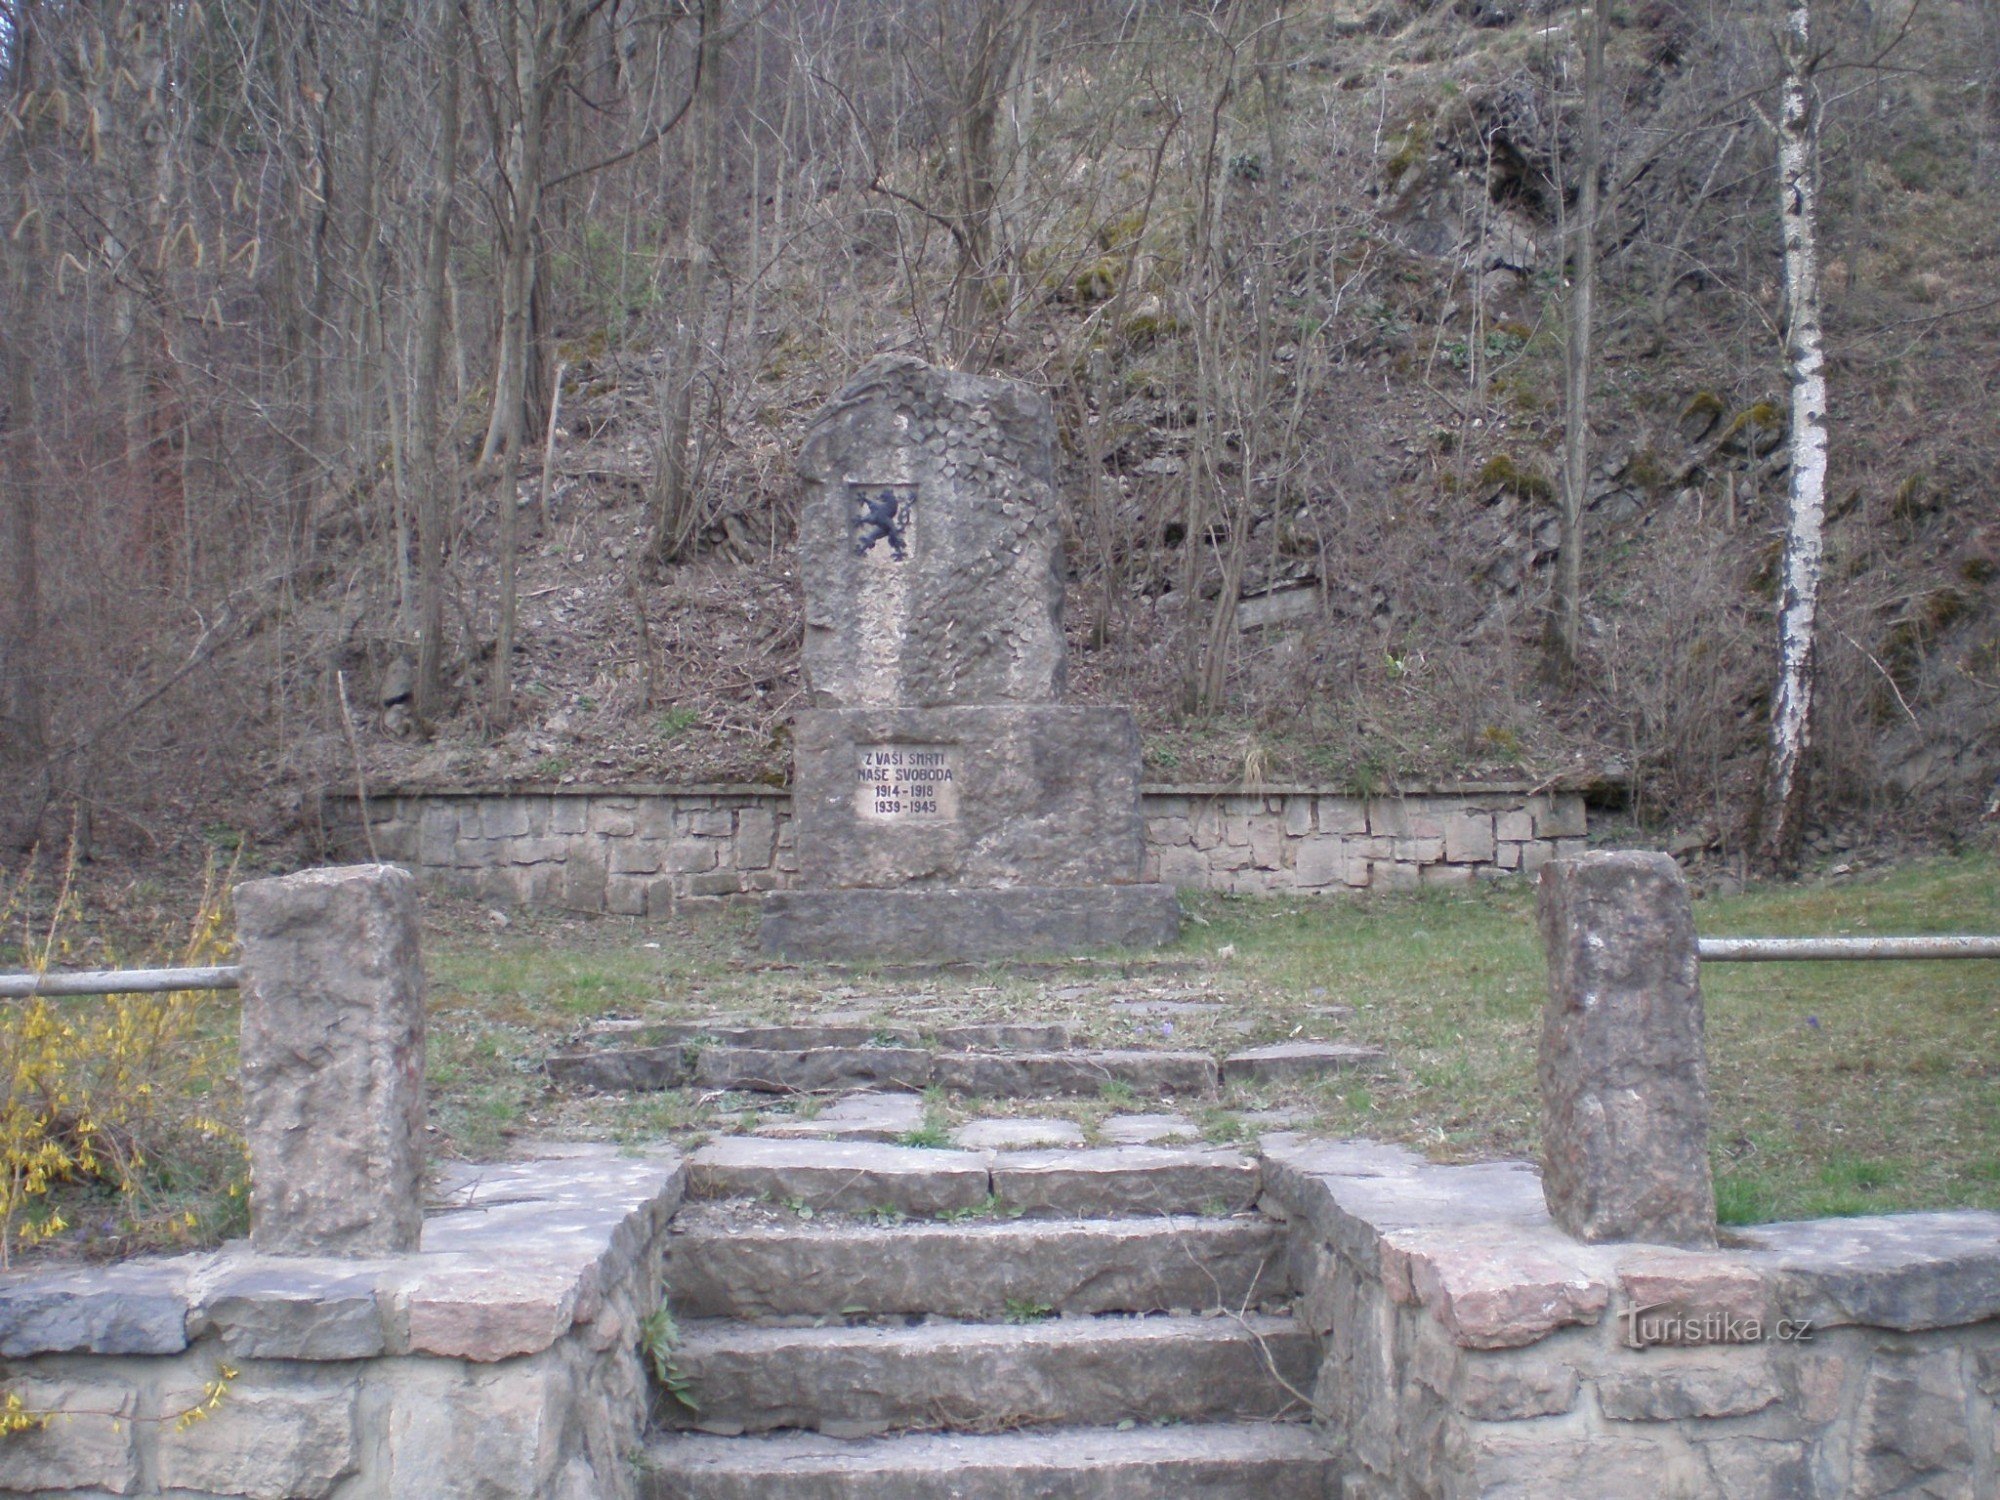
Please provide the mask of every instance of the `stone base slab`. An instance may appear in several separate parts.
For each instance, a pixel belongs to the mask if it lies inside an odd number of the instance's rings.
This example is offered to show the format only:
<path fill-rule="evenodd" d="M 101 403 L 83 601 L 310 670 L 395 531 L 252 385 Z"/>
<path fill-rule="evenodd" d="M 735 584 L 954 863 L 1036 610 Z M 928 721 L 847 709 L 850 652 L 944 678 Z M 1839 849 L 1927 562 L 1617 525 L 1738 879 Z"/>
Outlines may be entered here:
<path fill-rule="evenodd" d="M 1141 744 L 1134 719 L 1125 708 L 1052 704 L 996 704 L 975 706 L 806 711 L 794 723 L 794 826 L 801 888 L 1003 885 L 1015 881 L 1046 886 L 1117 884 L 1140 879 L 1145 837 L 1140 801 Z"/>
<path fill-rule="evenodd" d="M 986 960 L 1037 954 L 1074 954 L 1112 948 L 1147 949 L 1173 941 L 1180 929 L 1180 907 L 1170 886 L 1133 884 L 1123 886 L 801 891 L 770 893 L 763 901 L 760 943 L 765 955 L 798 960 Z"/>

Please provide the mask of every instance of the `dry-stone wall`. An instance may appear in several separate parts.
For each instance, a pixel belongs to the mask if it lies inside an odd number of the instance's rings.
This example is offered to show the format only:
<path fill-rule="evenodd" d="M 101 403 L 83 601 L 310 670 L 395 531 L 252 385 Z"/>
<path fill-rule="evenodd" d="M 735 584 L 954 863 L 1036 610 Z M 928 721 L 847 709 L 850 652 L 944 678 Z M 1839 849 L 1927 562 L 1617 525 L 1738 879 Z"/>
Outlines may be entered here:
<path fill-rule="evenodd" d="M 0 1494 L 170 1495 L 255 1500 L 363 1495 L 430 1500 L 629 1500 L 635 1493 L 630 1459 L 649 1410 L 640 1323 L 662 1304 L 664 1234 L 681 1198 L 686 1174 L 677 1156 L 632 1157 L 610 1146 L 575 1146 L 541 1160 L 448 1168 L 416 1251 L 359 1259 L 257 1254 L 239 1242 L 214 1252 L 63 1271 L 0 1275 L 0 1387 L 49 1424 L 0 1437 Z"/>
<path fill-rule="evenodd" d="M 2000 1215 L 1971 1211 L 1773 1225 L 1737 1231 L 1720 1250 L 1683 1250 L 1648 1244 L 1579 1244 L 1550 1222 L 1537 1173 L 1524 1163 L 1433 1165 L 1397 1146 L 1265 1137 L 1264 1206 L 1286 1218 L 1302 1318 L 1323 1343 L 1313 1407 L 1342 1460 L 1343 1495 L 1365 1500 L 1447 1497 L 1727 1497 L 1731 1500 L 1845 1500 L 1915 1495 L 1970 1500 L 2000 1491 Z"/>
<path fill-rule="evenodd" d="M 799 870 L 788 791 L 755 785 L 682 788 L 655 786 L 390 792 L 369 801 L 375 853 L 410 868 L 427 882 L 503 902 L 632 915 L 660 914 L 679 901 L 792 889 Z M 1446 787 L 1371 798 L 1336 789 L 1279 786 L 1250 793 L 1234 786 L 1148 786 L 1141 795 L 1146 831 L 1142 879 L 1190 888 L 1261 894 L 1319 893 L 1456 884 L 1538 870 L 1552 857 L 1582 852 L 1586 824 L 1582 794 L 1517 787 Z M 329 805 L 330 841 L 347 857 L 368 855 L 352 799 Z"/>

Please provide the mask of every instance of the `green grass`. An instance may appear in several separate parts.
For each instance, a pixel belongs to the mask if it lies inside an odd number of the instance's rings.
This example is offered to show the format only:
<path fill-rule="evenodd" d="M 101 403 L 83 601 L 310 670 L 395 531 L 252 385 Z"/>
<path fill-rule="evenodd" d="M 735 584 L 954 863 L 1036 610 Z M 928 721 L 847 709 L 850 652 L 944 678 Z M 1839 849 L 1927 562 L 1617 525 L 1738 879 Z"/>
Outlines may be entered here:
<path fill-rule="evenodd" d="M 1726 1223 L 1974 1205 L 2000 1209 L 2000 963 L 1980 961 L 1704 965 L 1708 1021 L 1713 1154 L 1720 1211 Z M 1501 887 L 1460 894 L 1421 894 L 1334 906 L 1218 900 L 1203 903 L 1199 943 L 1230 946 L 1251 987 L 1281 1004 L 1309 994 L 1354 1005 L 1344 1035 L 1386 1045 L 1396 1066 L 1385 1074 L 1321 1084 L 1315 1099 L 1325 1131 L 1403 1140 L 1442 1160 L 1536 1154 L 1538 1109 L 1533 1068 L 1545 979 L 1527 888 Z M 1773 887 L 1696 903 L 1697 928 L 1706 936 L 2000 931 L 2000 868 L 1989 854 L 1919 861 L 1876 879 Z"/>
<path fill-rule="evenodd" d="M 701 1014 L 712 1009 L 795 1019 L 803 1003 L 869 1008 L 879 991 L 905 997 L 919 987 L 928 1019 L 1061 1018 L 1093 1045 L 1229 1048 L 1294 1036 L 1382 1043 L 1389 1068 L 1195 1110 L 1203 1136 L 1220 1141 L 1249 1134 L 1236 1109 L 1274 1105 L 1311 1110 L 1318 1132 L 1404 1141 L 1440 1161 L 1535 1156 L 1538 1146 L 1534 1059 L 1545 980 L 1528 887 L 1504 885 L 1353 900 L 1193 898 L 1186 936 L 1165 958 L 1181 978 L 1107 977 L 1087 985 L 1005 970 L 938 978 L 764 969 L 754 961 L 747 913 L 695 914 L 664 924 L 523 917 L 496 933 L 469 916 L 427 935 L 433 998 L 433 1113 L 454 1150 L 484 1156 L 514 1134 L 586 1135 L 632 1142 L 727 1129 L 748 1100 L 683 1094 L 561 1099 L 550 1096 L 536 1066 L 578 1024 L 601 1014 Z M 1966 961 L 1705 965 L 1717 1200 L 1725 1223 L 1967 1205 L 2000 1208 L 2000 963 Z M 1696 903 L 1704 935 L 2000 931 L 2000 861 L 1980 854 L 1920 861 L 1874 878 L 1773 887 Z M 1230 1007 L 1220 1016 L 1121 1017 L 1105 1002 L 1135 984 L 1190 985 Z M 1185 1107 L 1113 1090 L 1062 1109 L 1095 1125 L 1106 1111 Z M 929 1098 L 922 1143 L 940 1141 L 956 1109 Z M 1247 1013 L 1250 1033 L 1228 1029 Z"/>

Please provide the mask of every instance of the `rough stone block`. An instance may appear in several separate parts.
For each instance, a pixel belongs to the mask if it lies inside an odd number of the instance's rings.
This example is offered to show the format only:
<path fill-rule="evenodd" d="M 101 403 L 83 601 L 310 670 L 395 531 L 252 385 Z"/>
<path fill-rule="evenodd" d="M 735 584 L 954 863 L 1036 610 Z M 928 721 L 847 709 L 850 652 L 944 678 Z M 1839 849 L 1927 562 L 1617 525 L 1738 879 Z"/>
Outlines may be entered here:
<path fill-rule="evenodd" d="M 657 842 L 636 838 L 618 841 L 610 846 L 608 868 L 610 873 L 619 875 L 656 874 L 661 870 L 667 853 Z"/>
<path fill-rule="evenodd" d="M 1395 798 L 1382 798 L 1368 802 L 1369 832 L 1398 840 L 1423 839 L 1442 840 L 1444 829 L 1438 809 L 1433 803 Z"/>
<path fill-rule="evenodd" d="M 746 870 L 761 870 L 769 868 L 773 858 L 776 835 L 776 817 L 771 810 L 761 807 L 747 807 L 736 813 L 735 862 L 738 868 Z"/>
<path fill-rule="evenodd" d="M 79 1491 L 124 1495 L 136 1492 L 140 1477 L 133 1421 L 135 1402 L 133 1391 L 121 1382 L 81 1378 L 8 1378 L 3 1391 L 19 1397 L 25 1412 L 64 1414 L 51 1425 L 0 1436 L 0 1493 L 44 1496 Z"/>
<path fill-rule="evenodd" d="M 635 835 L 637 824 L 636 808 L 629 799 L 621 799 L 624 805 L 605 800 L 593 800 L 589 810 L 589 831 L 605 837 L 624 838 Z"/>
<path fill-rule="evenodd" d="M 743 877 L 735 870 L 719 869 L 711 872 L 689 875 L 684 878 L 684 890 L 689 897 L 718 897 L 735 894 L 744 889 Z M 649 894 L 648 909 L 650 914 L 660 915 L 668 908 L 657 899 L 661 887 L 657 884 Z M 666 890 L 671 893 L 671 883 L 666 883 Z"/>
<path fill-rule="evenodd" d="M 552 799 L 548 830 L 550 834 L 574 838 L 589 831 L 589 800 L 580 796 L 559 796 Z"/>
<path fill-rule="evenodd" d="M 715 869 L 719 862 L 720 846 L 717 841 L 706 839 L 682 838 L 669 845 L 665 853 L 664 866 L 669 872 L 682 875 L 701 873 Z"/>
<path fill-rule="evenodd" d="M 1596 1379 L 1597 1404 L 1605 1417 L 1619 1421 L 1656 1421 L 1743 1416 L 1766 1408 L 1779 1400 L 1782 1393 L 1763 1355 L 1744 1349 L 1723 1348 L 1711 1351 L 1653 1351 L 1643 1356 L 1645 1367 L 1603 1372 Z"/>
<path fill-rule="evenodd" d="M 1853 1324 L 1908 1331 L 1964 1326 L 2000 1317 L 2000 1213 L 1974 1211 L 1908 1214 L 1758 1226 L 1739 1231 L 1741 1244 L 1770 1254 L 1779 1315 L 1810 1320 L 1822 1328 Z"/>
<path fill-rule="evenodd" d="M 1452 815 L 1444 820 L 1445 857 L 1453 863 L 1483 863 L 1492 861 L 1495 851 L 1495 829 L 1493 817 L 1486 812 L 1464 811 Z"/>
<path fill-rule="evenodd" d="M 1398 862 L 1417 864 L 1434 863 L 1444 858 L 1444 843 L 1442 837 L 1409 837 L 1396 839 L 1393 847 L 1394 857 Z"/>
<path fill-rule="evenodd" d="M 1283 830 L 1286 836 L 1300 839 L 1313 832 L 1313 798 L 1293 794 L 1283 799 Z"/>
<path fill-rule="evenodd" d="M 700 837 L 723 839 L 730 838 L 734 832 L 734 815 L 729 809 L 698 810 L 690 813 L 687 819 L 688 831 Z"/>
<path fill-rule="evenodd" d="M 1320 835 L 1304 839 L 1297 847 L 1294 873 L 1297 884 L 1302 888 L 1313 888 L 1346 883 L 1349 867 L 1349 859 L 1346 844 L 1339 836 Z"/>
<path fill-rule="evenodd" d="M 1504 841 L 1497 844 L 1494 864 L 1501 870 L 1514 871 L 1521 869 L 1523 845 Z"/>
<path fill-rule="evenodd" d="M 604 910 L 613 915 L 646 916 L 649 881 L 645 876 L 614 876 L 607 878 L 605 889 Z"/>
<path fill-rule="evenodd" d="M 209 1287 L 202 1307 L 206 1321 L 231 1359 L 292 1359 L 318 1361 L 368 1359 L 380 1356 L 387 1347 L 375 1276 L 344 1271 L 345 1262 L 294 1261 L 279 1263 L 259 1259 L 225 1275 Z"/>
<path fill-rule="evenodd" d="M 1582 795 L 1574 793 L 1557 793 L 1533 811 L 1535 837 L 1540 839 L 1563 838 L 1581 838 L 1587 834 L 1587 817 Z"/>
<path fill-rule="evenodd" d="M 1316 799 L 1316 818 L 1318 830 L 1323 834 L 1363 835 L 1369 832 L 1367 804 L 1361 799 L 1323 796 Z"/>
<path fill-rule="evenodd" d="M 244 968 L 241 1056 L 251 1173 L 252 1245 L 266 1253 L 367 1255 L 416 1249 L 422 1224 L 425 998 L 415 881 L 394 866 L 349 866 L 243 883 L 234 890 Z"/>
<path fill-rule="evenodd" d="M 1500 812 L 1495 817 L 1495 836 L 1499 841 L 1525 842 L 1534 838 L 1534 818 L 1532 813 L 1526 810 Z"/>
<path fill-rule="evenodd" d="M 1475 866 L 1438 864 L 1425 866 L 1421 872 L 1421 883 L 1427 887 L 1462 887 L 1470 885 L 1476 877 Z"/>
<path fill-rule="evenodd" d="M 458 819 L 456 811 L 448 805 L 432 803 L 425 807 L 420 822 L 419 859 L 426 866 L 448 866 L 456 863 L 456 847 L 458 839 Z"/>
<path fill-rule="evenodd" d="M 1393 859 L 1379 859 L 1370 861 L 1371 871 L 1370 885 L 1372 889 L 1392 891 L 1411 891 L 1419 888 L 1421 884 L 1420 867 L 1414 864 L 1403 863 Z"/>
<path fill-rule="evenodd" d="M 319 1500 L 358 1467 L 354 1417 L 355 1391 L 351 1381 L 328 1386 L 284 1391 L 233 1390 L 198 1422 L 162 1424 L 156 1439 L 159 1483 L 169 1491 L 192 1491 L 247 1500 Z M 201 1407 L 206 1397 L 201 1386 L 192 1386 L 163 1392 L 163 1405 L 169 1412 Z"/>
<path fill-rule="evenodd" d="M 696 1081 L 707 1088 L 742 1089 L 779 1094 L 826 1092 L 867 1084 L 921 1089 L 931 1083 L 932 1055 L 920 1049 L 876 1046 L 828 1047 L 794 1050 L 730 1046 L 703 1047 L 696 1060 Z"/>
<path fill-rule="evenodd" d="M 1281 866 L 1284 843 L 1283 830 L 1273 815 L 1266 814 L 1256 819 L 1251 826 L 1250 846 L 1253 861 L 1259 869 L 1274 870 Z"/>
<path fill-rule="evenodd" d="M 1870 1361 L 1855 1424 L 1855 1451 L 1851 1493 L 1859 1496 L 1920 1495 L 1971 1498 L 1974 1440 L 1969 1424 L 1962 1356 L 1955 1350 L 1887 1349 Z"/>
<path fill-rule="evenodd" d="M 190 1303 L 181 1266 L 150 1259 L 97 1268 L 72 1268 L 0 1282 L 0 1358 L 17 1358 L 43 1353 L 82 1353 L 116 1355 L 157 1355 L 177 1353 L 187 1347 Z"/>
<path fill-rule="evenodd" d="M 518 798 L 497 797 L 482 799 L 479 805 L 482 832 L 487 839 L 526 837 L 532 832 L 526 803 Z"/>
<path fill-rule="evenodd" d="M 1457 1344 L 1470 1349 L 1499 1349 L 1530 1345 L 1563 1325 L 1598 1323 L 1610 1302 L 1609 1286 L 1560 1244 L 1507 1230 L 1467 1228 L 1392 1231 L 1382 1238 L 1383 1280 L 1392 1297 L 1424 1304 Z"/>
<path fill-rule="evenodd" d="M 1685 1246 L 1714 1244 L 1715 1206 L 1707 1147 L 1708 1109 L 1704 1019 L 1691 906 L 1680 871 L 1667 854 L 1601 853 L 1552 863 L 1540 875 L 1537 910 L 1550 970 L 1539 1063 L 1543 1110 L 1542 1162 L 1546 1200 L 1557 1225 L 1586 1241 L 1637 1240 Z"/>
<path fill-rule="evenodd" d="M 1182 846 L 1162 848 L 1158 854 L 1157 880 L 1160 885 L 1172 888 L 1199 888 L 1205 885 L 1208 877 L 1208 860 L 1200 850 Z"/>

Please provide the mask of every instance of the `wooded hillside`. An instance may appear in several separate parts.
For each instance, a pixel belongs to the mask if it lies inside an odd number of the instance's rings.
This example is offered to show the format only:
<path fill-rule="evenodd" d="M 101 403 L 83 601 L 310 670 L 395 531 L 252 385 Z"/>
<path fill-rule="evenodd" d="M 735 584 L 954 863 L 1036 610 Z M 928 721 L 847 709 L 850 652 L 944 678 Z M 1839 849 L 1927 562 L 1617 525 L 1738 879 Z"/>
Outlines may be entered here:
<path fill-rule="evenodd" d="M 791 457 L 810 415 L 871 355 L 890 349 L 1022 378 L 1050 391 L 1061 427 L 1074 695 L 1137 706 L 1157 779 L 1348 782 L 1368 789 L 1442 776 L 1581 777 L 1692 848 L 1741 849 L 1755 821 L 1779 658 L 1776 616 L 1791 473 L 1779 158 L 1784 7 L 1769 0 L 1626 0 L 1607 9 L 1595 71 L 1590 11 L 1501 0 L 463 0 L 0 1 L 0 832 L 17 848 L 82 829 L 99 854 L 167 854 L 220 827 L 306 840 L 320 790 L 394 782 L 783 779 L 798 688 Z M 2000 12 L 1972 1 L 1816 4 L 1800 68 L 1813 118 L 1829 459 L 1807 780 L 1809 851 L 1837 829 L 1951 841 L 1975 835 L 2000 777 L 2000 513 L 1993 479 L 2000 352 Z"/>

